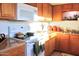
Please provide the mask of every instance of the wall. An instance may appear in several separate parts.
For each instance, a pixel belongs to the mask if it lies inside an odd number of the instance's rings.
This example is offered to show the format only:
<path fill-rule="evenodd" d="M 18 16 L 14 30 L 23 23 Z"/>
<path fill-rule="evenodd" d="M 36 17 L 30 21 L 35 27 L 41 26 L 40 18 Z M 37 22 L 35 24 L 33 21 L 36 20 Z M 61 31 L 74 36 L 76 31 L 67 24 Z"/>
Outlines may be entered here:
<path fill-rule="evenodd" d="M 10 37 L 14 36 L 14 35 L 16 32 L 22 32 L 25 33 L 29 31 L 30 28 L 29 28 L 29 26 L 27 22 L 24 22 L 24 21 L 2 21 L 0 20 L 0 33 L 5 33 L 6 35 L 8 35 L 8 33 L 10 33 Z M 9 27 L 9 29 L 8 28 Z M 9 31 L 8 31 L 9 30 Z"/>
<path fill-rule="evenodd" d="M 11 34 L 8 36 L 13 37 L 15 33 L 20 32 L 24 33 L 24 34 L 28 32 L 28 31 L 31 32 L 36 32 L 43 31 L 47 31 L 47 29 L 48 23 L 46 22 L 32 22 L 18 21 L 4 21 L 0 20 L 0 33 L 5 33 L 6 35 Z"/>
<path fill-rule="evenodd" d="M 48 23 L 46 22 L 31 22 L 30 25 L 30 31 L 33 32 L 46 31 L 47 31 Z"/>
<path fill-rule="evenodd" d="M 59 22 L 51 22 L 50 25 L 54 26 L 54 25 L 58 26 L 62 28 L 72 29 L 77 30 L 79 30 L 79 21 L 61 21 Z"/>

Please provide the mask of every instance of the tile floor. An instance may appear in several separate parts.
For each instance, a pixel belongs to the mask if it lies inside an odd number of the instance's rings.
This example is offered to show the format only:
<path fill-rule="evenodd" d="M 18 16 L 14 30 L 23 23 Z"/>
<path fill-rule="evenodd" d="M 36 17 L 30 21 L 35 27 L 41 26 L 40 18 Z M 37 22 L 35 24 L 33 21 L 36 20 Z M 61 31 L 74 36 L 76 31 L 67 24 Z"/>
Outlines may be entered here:
<path fill-rule="evenodd" d="M 61 52 L 59 52 L 55 51 L 51 56 L 75 56 L 73 55 Z M 38 56 L 44 56 L 44 51 L 42 52 L 40 52 Z"/>
<path fill-rule="evenodd" d="M 55 52 L 50 56 L 75 56 L 67 53 L 59 52 Z"/>

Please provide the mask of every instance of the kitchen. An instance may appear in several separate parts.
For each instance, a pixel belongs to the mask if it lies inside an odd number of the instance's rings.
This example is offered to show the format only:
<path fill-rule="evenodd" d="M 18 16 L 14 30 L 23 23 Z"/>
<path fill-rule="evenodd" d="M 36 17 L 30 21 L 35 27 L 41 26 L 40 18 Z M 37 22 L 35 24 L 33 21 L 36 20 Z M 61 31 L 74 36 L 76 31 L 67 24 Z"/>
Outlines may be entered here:
<path fill-rule="evenodd" d="M 79 20 L 78 22 L 79 18 L 79 4 L 77 3 L 72 3 L 64 4 L 58 3 L 60 4 L 48 3 L 26 3 L 22 4 L 18 3 L 20 4 L 12 3 L 1 3 L 0 6 L 0 29 L 1 39 L 0 37 L 0 41 L 2 39 L 3 40 L 0 45 L 1 46 L 0 51 L 0 55 L 3 56 L 41 56 L 39 55 L 44 56 L 58 56 L 58 55 L 60 56 L 65 55 L 63 56 L 68 55 L 79 55 L 79 51 L 78 53 L 79 47 L 79 42 L 78 44 L 79 40 L 78 41 L 79 37 Z M 15 51 L 17 52 L 13 52 L 13 50 Z M 55 50 L 56 52 L 56 53 L 54 52 Z M 2 37 L 3 36 L 4 34 L 4 37 Z M 69 53 L 67 54 L 64 53 Z"/>

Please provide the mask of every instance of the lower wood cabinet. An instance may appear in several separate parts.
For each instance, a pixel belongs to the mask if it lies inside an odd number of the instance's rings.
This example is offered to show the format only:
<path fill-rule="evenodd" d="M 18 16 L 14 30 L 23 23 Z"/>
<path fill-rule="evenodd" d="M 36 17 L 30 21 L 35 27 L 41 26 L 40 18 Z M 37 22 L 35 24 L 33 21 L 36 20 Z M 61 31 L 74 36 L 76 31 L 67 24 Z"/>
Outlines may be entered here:
<path fill-rule="evenodd" d="M 45 54 L 43 55 L 48 56 L 50 55 L 49 50 L 49 41 L 50 40 L 46 41 L 44 46 L 45 48 Z"/>
<path fill-rule="evenodd" d="M 60 43 L 61 35 L 63 34 L 58 33 L 56 37 L 55 44 L 55 50 L 60 51 Z"/>
<path fill-rule="evenodd" d="M 77 55 L 79 56 L 79 35 L 75 34 L 71 34 L 70 37 L 70 50 L 72 54 Z"/>
<path fill-rule="evenodd" d="M 45 56 L 50 56 L 53 52 L 55 49 L 55 37 L 51 38 L 49 38 L 49 40 L 45 42 Z"/>
<path fill-rule="evenodd" d="M 52 54 L 55 49 L 55 38 L 53 37 L 54 38 L 50 38 L 49 43 L 49 53 Z"/>
<path fill-rule="evenodd" d="M 61 34 L 60 41 L 60 51 L 67 52 L 69 52 L 70 45 L 69 42 L 70 44 L 69 34 Z"/>
<path fill-rule="evenodd" d="M 56 50 L 68 53 L 75 55 L 79 55 L 79 50 L 78 52 L 79 48 L 79 35 L 77 34 L 66 34 L 61 33 L 57 34 L 55 45 L 55 50 Z"/>
<path fill-rule="evenodd" d="M 50 38 L 49 39 L 49 40 L 45 42 L 45 54 L 46 56 L 50 56 L 53 52 L 55 50 L 65 52 L 70 54 L 77 55 L 79 56 L 79 34 L 70 34 L 58 33 L 56 37 Z"/>
<path fill-rule="evenodd" d="M 57 36 L 56 41 L 55 45 L 56 43 L 56 48 L 55 49 L 59 51 L 68 52 L 69 52 L 69 45 L 70 47 L 69 43 L 70 39 L 69 41 L 69 34 L 58 33 Z"/>

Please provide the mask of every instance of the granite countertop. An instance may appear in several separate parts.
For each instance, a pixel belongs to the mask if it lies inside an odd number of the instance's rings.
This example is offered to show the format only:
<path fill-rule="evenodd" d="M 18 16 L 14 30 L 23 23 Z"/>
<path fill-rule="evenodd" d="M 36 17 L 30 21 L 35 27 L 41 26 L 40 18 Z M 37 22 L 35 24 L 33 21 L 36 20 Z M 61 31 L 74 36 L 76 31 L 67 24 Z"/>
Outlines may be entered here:
<path fill-rule="evenodd" d="M 49 38 L 51 38 L 56 37 L 57 33 L 58 32 L 54 32 L 53 34 L 53 32 L 49 34 Z"/>
<path fill-rule="evenodd" d="M 7 46 L 3 49 L 0 50 L 0 53 L 9 49 L 14 48 L 21 45 L 25 44 L 25 42 L 23 40 L 14 38 L 8 38 L 7 41 Z"/>

